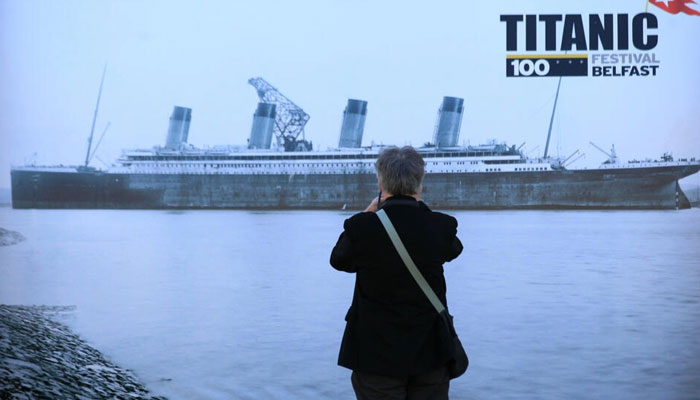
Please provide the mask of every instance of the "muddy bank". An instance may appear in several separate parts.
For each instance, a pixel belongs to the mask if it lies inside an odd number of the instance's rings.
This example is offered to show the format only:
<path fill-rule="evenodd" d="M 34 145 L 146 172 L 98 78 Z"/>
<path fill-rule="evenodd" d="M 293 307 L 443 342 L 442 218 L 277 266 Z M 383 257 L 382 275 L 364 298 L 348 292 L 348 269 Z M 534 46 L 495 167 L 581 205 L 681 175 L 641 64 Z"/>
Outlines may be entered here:
<path fill-rule="evenodd" d="M 71 307 L 17 306 L 0 305 L 0 399 L 70 398 L 83 399 L 110 399 L 115 398 L 164 399 L 163 397 L 152 397 L 143 385 L 139 383 L 134 374 L 111 363 L 97 350 L 93 348 L 73 333 L 64 325 L 49 318 L 51 314 L 71 311 Z"/>

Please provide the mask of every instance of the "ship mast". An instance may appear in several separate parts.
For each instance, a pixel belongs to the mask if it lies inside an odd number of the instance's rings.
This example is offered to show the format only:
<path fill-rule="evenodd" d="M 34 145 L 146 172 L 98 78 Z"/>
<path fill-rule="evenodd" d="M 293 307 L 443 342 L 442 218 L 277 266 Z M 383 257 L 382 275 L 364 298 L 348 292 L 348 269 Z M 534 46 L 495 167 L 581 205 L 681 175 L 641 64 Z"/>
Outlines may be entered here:
<path fill-rule="evenodd" d="M 106 72 L 106 64 L 105 64 L 101 80 L 95 109 L 89 138 L 88 142 L 88 146 L 85 161 L 85 167 L 87 167 L 91 157 L 90 156 L 92 143 L 94 132 L 99 106 L 103 84 Z"/>
<path fill-rule="evenodd" d="M 544 154 L 544 156 L 545 160 L 548 156 L 548 149 L 550 141 L 553 122 L 553 120 L 555 113 L 557 104 L 561 81 L 562 77 L 560 75 L 559 79 L 556 92 L 555 99 L 549 125 L 548 132 Z"/>

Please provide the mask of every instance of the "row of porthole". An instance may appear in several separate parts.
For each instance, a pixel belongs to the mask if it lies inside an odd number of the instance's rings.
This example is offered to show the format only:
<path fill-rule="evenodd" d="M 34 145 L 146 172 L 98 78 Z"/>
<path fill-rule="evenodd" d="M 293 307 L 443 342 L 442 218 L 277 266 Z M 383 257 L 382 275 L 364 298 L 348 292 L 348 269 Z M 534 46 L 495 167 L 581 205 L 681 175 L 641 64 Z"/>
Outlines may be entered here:
<path fill-rule="evenodd" d="M 444 161 L 442 162 L 431 162 L 432 165 L 440 165 L 438 164 L 447 165 L 451 165 L 452 163 L 452 161 Z M 459 165 L 467 163 L 465 162 L 458 162 L 454 162 Z M 478 164 L 478 162 L 476 161 L 472 161 L 469 163 L 474 164 Z"/>
<path fill-rule="evenodd" d="M 369 172 L 367 171 L 314 171 L 303 173 L 306 174 L 333 174 L 335 175 L 340 173 L 345 174 L 364 174 Z M 243 171 L 238 171 L 235 175 L 277 175 L 274 173 L 269 172 Z M 446 173 L 459 173 L 480 172 L 478 171 L 467 171 L 445 170 L 435 171 L 435 172 Z M 180 173 L 193 174 L 212 174 L 212 172 L 207 173 L 201 170 L 199 171 L 184 171 Z M 494 169 L 486 169 L 485 172 L 501 172 L 501 169 L 492 168 Z M 152 171 L 136 171 L 136 173 L 146 174 L 154 172 Z M 227 173 L 223 172 L 217 171 L 214 173 L 221 175 Z M 283 174 L 287 174 L 289 171 L 281 172 Z M 522 171 L 525 169 L 519 169 Z"/>
<path fill-rule="evenodd" d="M 331 174 L 336 175 L 341 174 L 366 174 L 372 171 L 331 171 L 327 170 L 325 171 L 318 171 L 296 172 L 292 174 L 316 175 L 323 174 Z M 291 171 L 283 171 L 278 173 L 274 173 L 271 171 L 266 172 L 248 171 L 238 171 L 231 175 L 270 175 L 287 174 Z M 205 174 L 209 175 L 214 174 L 221 175 L 225 175 L 228 173 L 221 171 L 213 171 L 207 172 L 200 170 L 194 171 L 174 171 L 173 174 Z M 159 172 L 144 170 L 139 170 L 132 172 L 139 174 L 161 173 L 163 172 Z M 167 176 L 172 173 L 166 173 Z"/>
<path fill-rule="evenodd" d="M 270 167 L 294 167 L 298 168 L 303 167 L 321 167 L 344 166 L 349 166 L 345 164 L 336 165 L 323 163 L 319 164 L 179 164 L 181 165 L 176 164 L 158 163 L 159 164 L 151 163 L 140 163 L 134 166 L 157 168 L 159 167 L 164 168 L 182 168 L 180 167 L 188 168 L 196 167 L 201 168 L 247 168 Z M 516 168 L 516 171 L 521 170 L 543 170 L 546 168 L 519 168 L 521 169 Z M 500 171 L 500 169 L 491 168 L 485 170 L 491 172 L 496 171 Z M 457 164 L 465 164 L 465 162 L 457 162 Z M 478 164 L 478 162 L 469 162 L 472 164 Z M 451 164 L 450 162 L 446 162 L 443 164 Z"/>
<path fill-rule="evenodd" d="M 515 168 L 515 171 L 536 171 L 534 170 L 540 171 L 547 170 L 543 167 L 534 167 L 532 168 Z M 311 172 L 323 174 L 331 174 L 338 171 L 327 170 L 325 171 L 311 171 Z M 501 168 L 486 168 L 485 171 L 488 172 L 501 172 Z M 444 170 L 438 172 L 475 172 L 473 171 L 460 171 L 452 170 L 448 171 Z M 341 171 L 347 173 L 364 173 L 361 171 L 358 170 L 354 171 Z M 258 172 L 254 174 L 266 174 L 264 173 Z M 143 171 L 144 173 L 148 173 L 150 171 Z M 246 167 L 249 168 L 251 167 Z"/>
<path fill-rule="evenodd" d="M 345 167 L 349 164 L 275 164 L 178 164 L 150 164 L 144 163 L 137 166 L 154 168 L 161 167 L 173 168 L 180 167 L 190 167 L 209 168 L 207 167 L 216 168 L 247 168 L 270 167 L 321 167 Z M 129 164 L 124 166 L 130 166 Z"/>
<path fill-rule="evenodd" d="M 464 165 L 468 163 L 465 161 L 459 161 L 461 162 L 456 162 L 456 164 L 460 165 Z M 469 164 L 475 165 L 479 163 L 478 161 L 470 161 Z"/>

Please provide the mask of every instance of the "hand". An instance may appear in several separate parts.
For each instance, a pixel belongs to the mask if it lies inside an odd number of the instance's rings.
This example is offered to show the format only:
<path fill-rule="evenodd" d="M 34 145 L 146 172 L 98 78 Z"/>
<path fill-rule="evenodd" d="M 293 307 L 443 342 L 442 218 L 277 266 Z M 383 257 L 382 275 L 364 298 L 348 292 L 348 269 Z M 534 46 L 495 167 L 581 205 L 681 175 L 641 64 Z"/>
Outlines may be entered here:
<path fill-rule="evenodd" d="M 377 197 L 372 200 L 372 201 L 367 207 L 364 211 L 365 212 L 377 212 L 379 199 L 378 197 Z"/>

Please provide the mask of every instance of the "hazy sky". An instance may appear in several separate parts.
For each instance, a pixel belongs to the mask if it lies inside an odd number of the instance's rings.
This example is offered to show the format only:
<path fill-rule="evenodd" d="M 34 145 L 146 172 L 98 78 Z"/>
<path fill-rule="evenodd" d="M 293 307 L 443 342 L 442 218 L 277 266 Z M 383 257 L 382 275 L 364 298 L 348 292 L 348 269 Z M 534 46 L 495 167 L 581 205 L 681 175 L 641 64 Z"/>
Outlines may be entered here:
<path fill-rule="evenodd" d="M 505 24 L 499 21 L 500 14 L 637 13 L 644 11 L 645 1 L 567 1 L 422 2 L 334 1 L 302 2 L 278 1 L 223 2 L 61 1 L 0 0 L 0 187 L 10 187 L 9 166 L 34 159 L 41 164 L 78 164 L 83 162 L 103 64 L 109 63 L 95 135 L 112 123 L 96 155 L 110 164 L 124 148 L 145 148 L 164 143 L 169 117 L 174 104 L 193 108 L 189 142 L 196 145 L 245 144 L 258 98 L 247 80 L 260 75 L 311 115 L 305 134 L 320 149 L 337 145 L 343 109 L 349 97 L 369 101 L 364 142 L 419 145 L 431 139 L 438 107 L 445 95 L 465 98 L 465 112 L 460 141 L 477 144 L 494 139 L 543 151 L 557 78 L 505 78 Z M 659 21 L 659 44 L 653 51 L 662 64 L 658 76 L 627 78 L 564 78 L 553 132 L 552 153 L 566 155 L 579 148 L 587 157 L 574 165 L 596 165 L 606 158 L 588 144 L 590 140 L 607 149 L 614 143 L 622 160 L 657 157 L 667 150 L 677 157 L 700 156 L 700 17 L 669 14 L 649 5 Z"/>

